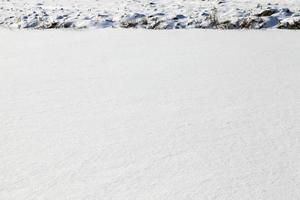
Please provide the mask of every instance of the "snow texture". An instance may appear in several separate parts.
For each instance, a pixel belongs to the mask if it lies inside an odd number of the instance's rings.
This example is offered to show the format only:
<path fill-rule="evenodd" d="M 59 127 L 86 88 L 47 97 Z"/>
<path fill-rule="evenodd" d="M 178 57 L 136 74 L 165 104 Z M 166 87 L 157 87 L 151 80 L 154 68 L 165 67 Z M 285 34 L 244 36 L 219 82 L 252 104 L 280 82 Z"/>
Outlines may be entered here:
<path fill-rule="evenodd" d="M 194 30 L 158 31 L 105 29 L 96 31 L 0 31 L 0 121 L 0 200 L 109 200 L 156 199 L 173 200 L 214 200 L 259 200 L 300 200 L 300 186 L 300 78 L 300 38 L 298 32 L 284 31 L 204 31 Z"/>
<path fill-rule="evenodd" d="M 188 28 L 217 29 L 262 29 L 269 28 L 292 29 L 300 29 L 300 0 L 196 0 L 0 0 L 0 26 L 10 28 L 48 29 L 59 28 L 71 28 L 75 29 L 92 28 L 133 28 L 156 29 L 184 29 Z"/>

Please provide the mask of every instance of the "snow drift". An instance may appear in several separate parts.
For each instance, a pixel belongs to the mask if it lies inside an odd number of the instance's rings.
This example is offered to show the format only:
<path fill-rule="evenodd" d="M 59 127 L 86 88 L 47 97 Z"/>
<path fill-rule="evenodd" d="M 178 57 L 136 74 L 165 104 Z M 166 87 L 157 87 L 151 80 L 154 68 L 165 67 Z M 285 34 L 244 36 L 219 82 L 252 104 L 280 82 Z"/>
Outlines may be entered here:
<path fill-rule="evenodd" d="M 20 199 L 24 200 L 39 199 L 49 200 L 140 199 L 148 200 L 153 199 L 232 199 L 299 200 L 300 163 L 299 158 L 300 148 L 299 121 L 300 117 L 299 66 L 300 39 L 297 32 L 266 31 L 262 32 L 176 31 L 144 31 L 108 30 L 73 32 L 68 31 L 1 31 L 0 32 L 0 119 L 0 199 L 11 200 Z"/>

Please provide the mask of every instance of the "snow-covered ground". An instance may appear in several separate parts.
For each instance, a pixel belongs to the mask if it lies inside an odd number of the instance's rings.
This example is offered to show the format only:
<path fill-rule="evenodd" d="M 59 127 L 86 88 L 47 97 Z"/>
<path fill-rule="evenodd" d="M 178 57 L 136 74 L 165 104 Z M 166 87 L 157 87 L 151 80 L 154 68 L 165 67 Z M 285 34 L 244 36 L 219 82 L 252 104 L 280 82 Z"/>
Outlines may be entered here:
<path fill-rule="evenodd" d="M 298 32 L 282 31 L 202 31 L 196 30 L 174 31 L 117 30 L 108 29 L 93 31 L 0 31 L 0 199 L 7 200 L 130 200 L 134 199 L 193 200 L 255 200 L 300 200 L 300 195 L 300 60 L 300 38 Z"/>
<path fill-rule="evenodd" d="M 104 28 L 111 27 L 134 28 L 158 29 L 209 28 L 232 29 L 252 28 L 254 29 L 269 28 L 277 28 L 300 29 L 300 0 L 0 0 L 0 26 L 12 28 L 34 28 L 38 29 L 53 28 Z"/>

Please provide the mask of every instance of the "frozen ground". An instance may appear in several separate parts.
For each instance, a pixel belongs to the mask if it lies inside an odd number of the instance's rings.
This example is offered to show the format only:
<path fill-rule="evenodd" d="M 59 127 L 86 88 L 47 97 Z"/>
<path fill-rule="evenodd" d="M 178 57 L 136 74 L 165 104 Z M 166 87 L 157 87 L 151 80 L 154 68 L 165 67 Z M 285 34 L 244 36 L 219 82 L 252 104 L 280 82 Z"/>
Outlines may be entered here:
<path fill-rule="evenodd" d="M 0 200 L 64 200 L 68 199 L 77 200 L 130 200 L 134 199 L 195 200 L 203 199 L 212 200 L 258 200 L 300 200 L 300 78 L 300 38 L 298 32 L 268 31 L 259 32 L 255 31 L 169 31 L 117 30 L 107 29 L 95 31 L 0 31 Z"/>
<path fill-rule="evenodd" d="M 134 28 L 158 29 L 209 28 L 232 29 L 252 28 L 254 29 L 271 28 L 300 29 L 300 0 L 188 0 L 86 0 L 0 0 L 0 26 L 12 28 L 34 28 L 38 29 L 55 28 L 104 28 L 111 27 Z"/>

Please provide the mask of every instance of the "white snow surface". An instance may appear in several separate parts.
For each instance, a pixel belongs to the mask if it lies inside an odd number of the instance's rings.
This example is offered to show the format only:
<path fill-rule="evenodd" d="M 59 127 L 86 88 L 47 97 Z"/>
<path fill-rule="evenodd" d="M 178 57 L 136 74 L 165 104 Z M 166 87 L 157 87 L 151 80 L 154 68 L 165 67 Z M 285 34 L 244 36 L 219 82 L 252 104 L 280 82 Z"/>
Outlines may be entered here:
<path fill-rule="evenodd" d="M 279 28 L 300 29 L 300 0 L 0 0 L 0 26 L 11 28 L 35 28 L 39 29 L 52 28 L 108 28 L 106 27 L 120 28 L 172 29 L 195 28 L 214 28 L 229 29 L 252 28 L 256 29 L 267 28 Z M 272 12 L 264 13 L 261 17 L 260 14 L 266 10 Z"/>
<path fill-rule="evenodd" d="M 0 200 L 109 200 L 156 199 L 171 200 L 228 200 L 259 200 L 300 200 L 300 128 L 300 67 L 300 38 L 298 32 L 286 31 L 201 31 L 197 30 L 179 31 L 159 31 L 105 29 L 96 31 L 0 31 L 0 121 Z"/>

